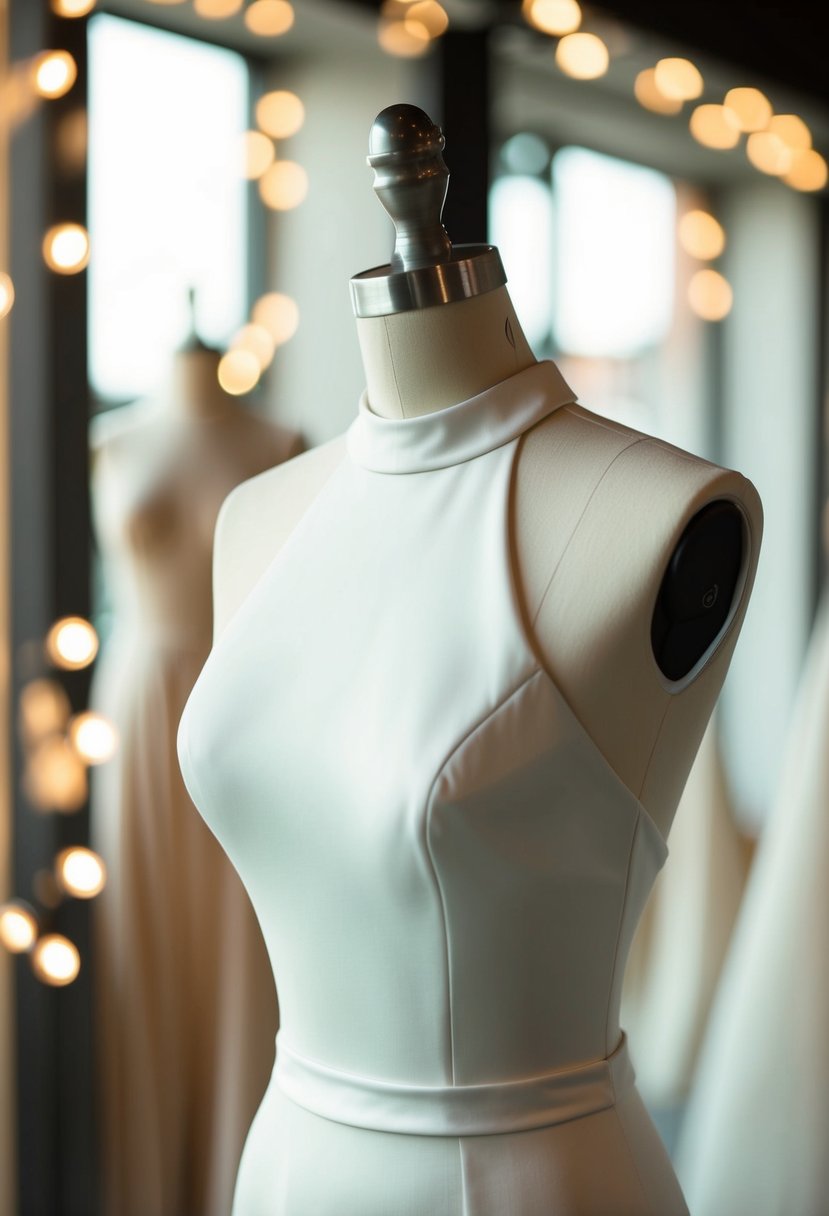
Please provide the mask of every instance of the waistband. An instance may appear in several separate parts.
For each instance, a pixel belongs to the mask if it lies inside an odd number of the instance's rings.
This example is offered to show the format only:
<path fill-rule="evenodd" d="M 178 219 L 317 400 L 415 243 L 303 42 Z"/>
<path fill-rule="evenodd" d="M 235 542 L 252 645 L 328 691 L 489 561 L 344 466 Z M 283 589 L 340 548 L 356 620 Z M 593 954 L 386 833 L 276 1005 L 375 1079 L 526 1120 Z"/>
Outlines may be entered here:
<path fill-rule="evenodd" d="M 562 1123 L 610 1108 L 635 1081 L 624 1032 L 615 1051 L 605 1059 L 509 1081 L 461 1086 L 414 1086 L 342 1072 L 298 1054 L 284 1041 L 281 1031 L 276 1035 L 276 1061 L 272 1077 L 280 1090 L 295 1103 L 316 1114 L 341 1123 L 373 1130 L 419 1135 L 456 1136 L 512 1133 Z"/>

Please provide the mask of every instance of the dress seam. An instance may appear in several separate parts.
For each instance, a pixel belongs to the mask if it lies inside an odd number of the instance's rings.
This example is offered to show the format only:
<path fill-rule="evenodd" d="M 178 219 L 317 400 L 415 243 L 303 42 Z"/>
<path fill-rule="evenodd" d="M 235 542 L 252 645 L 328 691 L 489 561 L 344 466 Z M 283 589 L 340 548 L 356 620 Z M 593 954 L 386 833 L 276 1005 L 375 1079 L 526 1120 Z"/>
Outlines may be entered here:
<path fill-rule="evenodd" d="M 614 946 L 612 967 L 608 989 L 604 1026 L 605 1055 L 608 1055 L 608 1027 L 611 1001 L 617 978 L 619 944 L 630 892 L 630 880 L 635 846 L 641 823 L 641 814 L 637 814 L 630 841 L 625 877 L 625 884 L 619 913 L 619 917 Z"/>

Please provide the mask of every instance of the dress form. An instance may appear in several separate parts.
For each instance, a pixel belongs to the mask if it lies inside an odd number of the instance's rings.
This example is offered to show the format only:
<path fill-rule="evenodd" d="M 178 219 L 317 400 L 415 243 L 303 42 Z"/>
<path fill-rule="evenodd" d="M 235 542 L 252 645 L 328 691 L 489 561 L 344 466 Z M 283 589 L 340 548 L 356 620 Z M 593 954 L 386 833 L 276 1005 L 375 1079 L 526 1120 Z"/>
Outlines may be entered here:
<path fill-rule="evenodd" d="M 108 883 L 94 905 L 96 1004 L 103 1216 L 226 1216 L 244 1137 L 269 1076 L 277 1014 L 276 998 L 257 921 L 238 877 L 190 802 L 175 761 L 175 726 L 210 645 L 212 533 L 219 505 L 233 485 L 301 450 L 298 435 L 255 416 L 221 391 L 216 376 L 218 353 L 195 341 L 175 356 L 167 384 L 159 396 L 100 415 L 92 424 L 93 517 L 115 619 L 94 674 L 91 703 L 112 718 L 120 734 L 120 752 L 92 775 L 91 839 L 107 865 Z"/>

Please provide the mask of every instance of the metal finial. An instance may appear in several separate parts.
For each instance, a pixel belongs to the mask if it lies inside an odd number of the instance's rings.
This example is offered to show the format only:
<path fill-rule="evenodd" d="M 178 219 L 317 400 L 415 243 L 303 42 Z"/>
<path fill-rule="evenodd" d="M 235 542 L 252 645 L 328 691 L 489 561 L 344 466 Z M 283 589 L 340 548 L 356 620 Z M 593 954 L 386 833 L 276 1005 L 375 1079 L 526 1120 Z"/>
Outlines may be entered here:
<path fill-rule="evenodd" d="M 355 315 L 363 317 L 385 315 L 466 299 L 501 286 L 507 281 L 497 249 L 488 245 L 452 245 L 440 219 L 447 191 L 449 173 L 442 156 L 445 140 L 440 128 L 418 107 L 402 103 L 384 109 L 376 118 L 370 132 L 368 163 L 375 171 L 374 189 L 395 226 L 395 245 L 389 264 L 356 275 L 350 282 Z"/>

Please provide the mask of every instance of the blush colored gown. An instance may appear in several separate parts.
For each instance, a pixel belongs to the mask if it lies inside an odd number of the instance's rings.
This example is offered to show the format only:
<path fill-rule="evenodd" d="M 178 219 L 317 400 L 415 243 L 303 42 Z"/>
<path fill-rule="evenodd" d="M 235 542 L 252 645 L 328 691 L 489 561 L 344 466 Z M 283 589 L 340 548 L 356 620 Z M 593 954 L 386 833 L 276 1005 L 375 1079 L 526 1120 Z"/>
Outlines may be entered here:
<path fill-rule="evenodd" d="M 625 959 L 638 918 L 666 854 L 666 844 L 645 808 L 618 777 L 539 662 L 523 627 L 511 573 L 507 493 L 520 434 L 574 397 L 551 362 L 541 362 L 465 402 L 406 420 L 372 415 L 364 398 L 347 435 L 347 453 L 220 637 L 188 700 L 177 735 L 181 766 L 193 799 L 243 879 L 260 920 L 279 993 L 281 1019 L 273 1074 L 246 1141 L 231 1213 L 238 1216 L 679 1216 L 687 1210 L 671 1165 L 636 1089 L 618 1014 Z"/>

